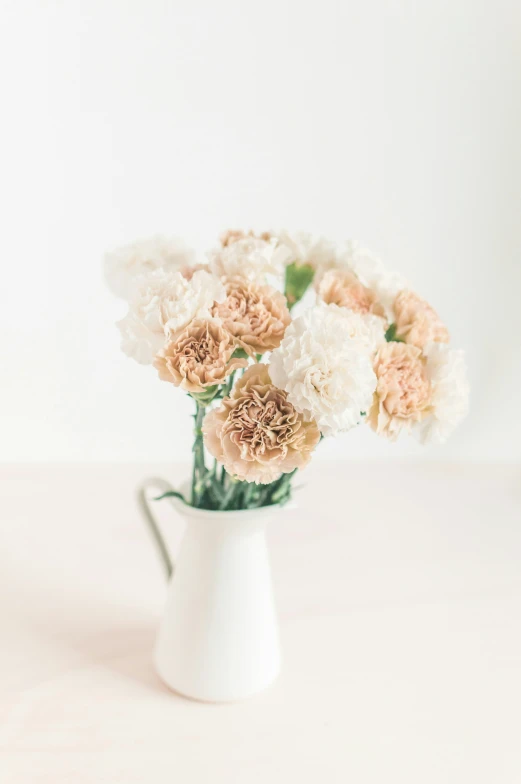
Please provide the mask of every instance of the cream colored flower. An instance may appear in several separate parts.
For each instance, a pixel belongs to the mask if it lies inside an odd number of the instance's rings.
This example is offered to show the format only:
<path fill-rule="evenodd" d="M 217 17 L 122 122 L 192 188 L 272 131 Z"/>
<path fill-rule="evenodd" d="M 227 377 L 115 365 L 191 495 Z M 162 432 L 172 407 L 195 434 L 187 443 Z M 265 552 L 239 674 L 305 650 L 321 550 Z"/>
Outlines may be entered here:
<path fill-rule="evenodd" d="M 463 351 L 450 350 L 446 344 L 433 342 L 425 346 L 424 350 L 426 375 L 431 387 L 431 396 L 428 416 L 422 418 L 418 425 L 414 426 L 413 433 L 422 443 L 444 443 L 468 412 L 469 396 L 469 387 Z"/>
<path fill-rule="evenodd" d="M 165 328 L 168 334 L 174 332 L 195 318 L 201 319 L 208 318 L 214 303 L 223 301 L 226 296 L 225 288 L 215 276 L 204 270 L 198 270 L 191 276 L 189 280 L 184 277 L 178 281 L 179 293 L 169 305 L 169 317 L 165 324 Z"/>
<path fill-rule="evenodd" d="M 360 315 L 334 305 L 321 305 L 307 310 L 289 326 L 280 347 L 273 352 L 270 359 L 270 374 L 275 384 L 286 391 L 295 408 L 309 419 L 315 419 L 323 435 L 334 435 L 341 431 L 346 431 L 360 422 L 362 413 L 369 409 L 376 384 L 376 379 L 372 366 L 372 357 L 376 348 L 375 335 Z M 380 328 L 380 338 L 384 334 Z"/>
<path fill-rule="evenodd" d="M 213 316 L 221 319 L 225 327 L 239 342 L 242 348 L 252 355 L 258 353 L 262 354 L 275 348 L 279 345 L 291 320 L 284 295 L 269 285 L 261 285 L 239 277 L 226 281 L 227 298 L 221 303 L 217 303 L 212 310 Z"/>
<path fill-rule="evenodd" d="M 169 272 L 180 271 L 186 273 L 196 262 L 195 253 L 181 239 L 156 236 L 151 238 L 140 240 L 106 254 L 104 260 L 104 271 L 106 282 L 113 293 L 117 296 L 127 300 L 133 297 L 136 283 L 142 280 L 143 276 L 161 268 Z"/>
<path fill-rule="evenodd" d="M 217 320 L 207 320 L 197 319 L 173 334 L 163 349 L 156 355 L 153 364 L 158 371 L 160 379 L 171 383 L 191 393 L 201 393 L 208 387 L 223 384 L 230 373 L 240 368 L 246 367 L 248 363 L 246 359 L 232 358 L 237 346 L 236 342 Z"/>
<path fill-rule="evenodd" d="M 318 287 L 318 296 L 327 304 L 335 304 L 363 315 L 370 314 L 385 318 L 385 313 L 384 309 L 377 299 L 376 294 L 361 283 L 354 273 L 347 269 L 338 268 L 328 270 L 323 276 Z"/>
<path fill-rule="evenodd" d="M 145 276 L 141 277 L 136 285 L 127 316 L 118 323 L 122 338 L 121 348 L 126 354 L 142 364 L 150 364 L 154 356 L 163 346 L 169 333 L 176 331 L 195 318 L 208 318 L 215 301 L 222 301 L 226 295 L 225 289 L 217 278 L 204 271 L 196 271 L 189 281 L 179 272 L 171 272 L 161 269 L 157 269 Z"/>
<path fill-rule="evenodd" d="M 203 422 L 204 441 L 207 449 L 225 468 L 228 473 L 245 481 L 266 484 L 273 482 L 283 474 L 305 466 L 309 462 L 312 452 L 321 437 L 315 422 L 306 420 L 287 399 L 286 393 L 273 385 L 266 364 L 257 364 L 250 367 L 234 387 L 231 397 L 223 400 L 221 406 L 207 414 Z"/>
<path fill-rule="evenodd" d="M 391 342 L 383 345 L 377 353 L 374 365 L 377 381 L 373 402 L 368 415 L 368 424 L 379 434 L 383 434 L 392 440 L 396 439 L 402 429 L 410 429 L 412 425 L 419 422 L 431 413 L 432 405 L 432 388 L 426 368 L 426 361 L 420 350 L 414 346 L 398 342 Z"/>
<path fill-rule="evenodd" d="M 211 274 L 210 272 L 209 265 L 205 263 L 197 263 L 192 266 L 188 267 L 183 267 L 180 271 L 183 276 L 186 280 L 191 281 L 193 277 L 196 272 L 203 271 Z"/>
<path fill-rule="evenodd" d="M 210 254 L 209 266 L 213 274 L 221 278 L 230 278 L 241 276 L 249 280 L 264 283 L 267 275 L 273 275 L 282 278 L 286 253 L 285 249 L 278 247 L 275 239 L 268 241 L 253 236 L 245 236 L 228 243 L 220 249 Z"/>
<path fill-rule="evenodd" d="M 294 263 L 300 266 L 310 265 L 317 275 L 339 264 L 338 251 L 334 243 L 321 236 L 316 236 L 306 232 L 297 232 L 291 233 L 285 230 L 280 230 L 271 234 L 276 237 L 279 247 L 286 250 L 286 264 Z"/>
<path fill-rule="evenodd" d="M 396 329 L 396 336 L 413 345 L 422 348 L 429 342 L 449 343 L 449 332 L 436 312 L 429 304 L 415 293 L 409 290 L 401 290 L 394 301 L 394 321 Z"/>

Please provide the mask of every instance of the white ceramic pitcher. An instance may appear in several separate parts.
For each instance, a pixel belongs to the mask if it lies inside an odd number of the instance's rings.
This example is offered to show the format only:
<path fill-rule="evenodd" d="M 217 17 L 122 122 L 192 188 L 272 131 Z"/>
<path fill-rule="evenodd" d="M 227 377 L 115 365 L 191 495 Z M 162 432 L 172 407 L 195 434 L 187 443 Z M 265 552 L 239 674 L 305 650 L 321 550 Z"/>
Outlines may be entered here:
<path fill-rule="evenodd" d="M 193 508 L 177 498 L 169 498 L 187 524 L 174 568 L 149 504 L 149 498 L 172 489 L 163 479 L 149 479 L 139 491 L 140 504 L 161 552 L 169 578 L 167 601 L 156 644 L 154 658 L 157 671 L 162 680 L 175 691 L 190 698 L 213 702 L 240 700 L 263 690 L 277 677 L 280 667 L 280 654 L 278 632 L 265 530 L 267 523 L 281 507 L 275 507 L 238 511 L 212 511 Z"/>

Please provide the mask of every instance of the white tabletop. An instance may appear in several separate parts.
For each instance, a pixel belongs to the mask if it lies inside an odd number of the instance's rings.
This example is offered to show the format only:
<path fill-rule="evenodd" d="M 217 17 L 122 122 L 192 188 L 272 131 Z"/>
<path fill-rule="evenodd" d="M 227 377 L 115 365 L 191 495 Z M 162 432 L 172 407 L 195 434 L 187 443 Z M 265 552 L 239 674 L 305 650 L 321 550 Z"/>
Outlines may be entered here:
<path fill-rule="evenodd" d="M 142 476 L 159 474 L 175 482 L 181 470 L 170 466 L 5 466 L 1 469 L 0 590 L 0 779 L 3 784 L 203 783 L 214 784 L 347 784 L 520 784 L 521 772 L 521 472 L 514 467 L 391 464 L 321 464 L 303 475 L 307 483 L 298 493 L 300 509 L 287 511 L 269 531 L 285 664 L 280 679 L 268 691 L 242 704 L 207 705 L 185 700 L 168 691 L 154 673 L 150 657 L 165 590 L 161 568 L 134 506 L 133 489 Z M 182 528 L 166 503 L 161 510 L 174 551 Z"/>

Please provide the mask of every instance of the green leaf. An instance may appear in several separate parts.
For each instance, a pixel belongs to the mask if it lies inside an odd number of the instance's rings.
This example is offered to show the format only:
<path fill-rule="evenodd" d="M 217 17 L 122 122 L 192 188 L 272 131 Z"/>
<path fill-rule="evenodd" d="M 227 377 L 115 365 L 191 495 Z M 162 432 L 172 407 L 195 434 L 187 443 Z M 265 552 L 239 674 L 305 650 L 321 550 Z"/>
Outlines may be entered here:
<path fill-rule="evenodd" d="M 190 393 L 191 397 L 201 406 L 205 407 L 213 400 L 219 391 L 219 385 L 214 385 L 206 388 L 204 392 L 198 393 Z"/>
<path fill-rule="evenodd" d="M 388 328 L 385 334 L 385 338 L 387 342 L 404 342 L 403 338 L 398 337 L 396 333 L 397 329 L 396 324 L 392 323 Z"/>
<path fill-rule="evenodd" d="M 392 322 L 385 333 L 385 339 L 388 343 L 389 342 L 393 341 L 396 333 L 396 325 Z"/>
<path fill-rule="evenodd" d="M 245 350 L 239 347 L 240 348 L 235 349 L 235 350 L 232 355 L 232 358 L 243 358 L 248 360 L 249 356 Z"/>
<path fill-rule="evenodd" d="M 294 262 L 286 267 L 285 288 L 285 293 L 290 309 L 299 301 L 301 300 L 312 281 L 315 273 L 314 268 L 308 264 L 301 265 Z"/>

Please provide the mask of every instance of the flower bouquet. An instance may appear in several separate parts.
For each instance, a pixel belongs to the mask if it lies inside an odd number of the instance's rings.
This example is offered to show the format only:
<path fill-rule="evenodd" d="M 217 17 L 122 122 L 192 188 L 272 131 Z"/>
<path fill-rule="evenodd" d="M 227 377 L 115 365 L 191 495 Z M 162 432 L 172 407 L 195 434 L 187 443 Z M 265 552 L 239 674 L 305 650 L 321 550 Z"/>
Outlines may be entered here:
<path fill-rule="evenodd" d="M 128 314 L 118 323 L 124 352 L 142 365 L 152 365 L 160 379 L 192 397 L 195 410 L 192 481 L 188 496 L 170 490 L 193 507 L 210 510 L 242 510 L 287 503 L 295 474 L 307 465 L 320 441 L 363 424 L 378 434 L 393 440 L 406 431 L 424 442 L 443 442 L 467 412 L 468 390 L 463 353 L 449 348 L 449 333 L 433 308 L 397 274 L 387 271 L 380 261 L 353 242 L 340 247 L 324 239 L 281 231 L 259 234 L 231 231 L 222 236 L 220 245 L 201 259 L 181 242 L 160 237 L 135 243 L 105 256 L 105 275 L 112 292 L 128 301 Z"/>
<path fill-rule="evenodd" d="M 380 262 L 351 242 L 341 249 L 326 240 L 276 231 L 258 235 L 236 231 L 223 235 L 220 246 L 201 259 L 177 240 L 157 238 L 124 248 L 106 256 L 105 271 L 111 290 L 128 300 L 128 313 L 119 323 L 123 351 L 141 364 L 152 364 L 161 380 L 183 390 L 193 399 L 195 424 L 191 483 L 185 495 L 158 478 L 145 481 L 139 492 L 140 506 L 154 536 L 170 580 L 167 601 L 154 652 L 156 669 L 164 683 L 183 695 L 206 701 L 238 700 L 262 690 L 276 678 L 280 668 L 278 628 L 265 533 L 267 521 L 290 499 L 294 474 L 307 465 L 320 440 L 365 424 L 378 434 L 394 440 L 404 430 L 424 441 L 444 441 L 466 412 L 468 391 L 462 354 L 449 348 L 449 334 L 434 310 L 399 277 L 386 271 Z M 151 488 L 168 497 L 186 523 L 175 570 L 146 494 Z"/>

